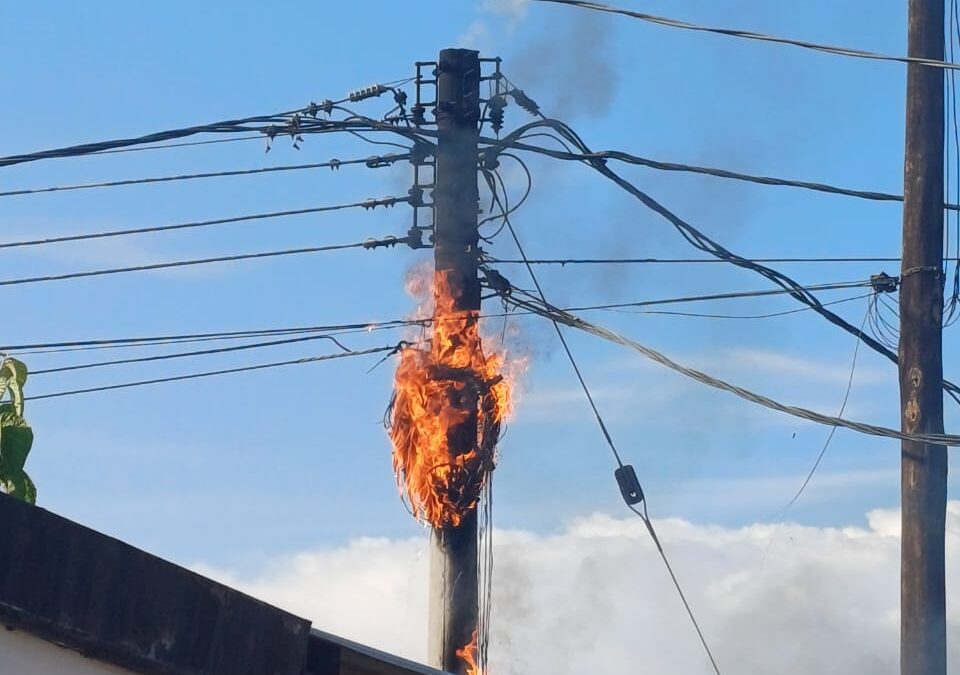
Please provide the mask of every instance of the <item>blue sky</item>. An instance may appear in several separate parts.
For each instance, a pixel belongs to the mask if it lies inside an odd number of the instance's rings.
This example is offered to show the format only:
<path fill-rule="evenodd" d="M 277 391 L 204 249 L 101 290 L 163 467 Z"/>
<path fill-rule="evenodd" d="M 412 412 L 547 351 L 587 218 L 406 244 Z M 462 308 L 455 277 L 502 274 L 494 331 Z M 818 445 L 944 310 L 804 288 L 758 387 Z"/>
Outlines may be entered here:
<path fill-rule="evenodd" d="M 504 57 L 504 71 L 552 116 L 568 121 L 597 149 L 622 149 L 650 157 L 897 192 L 901 190 L 904 69 L 896 64 L 857 61 L 789 48 L 686 33 L 547 5 L 429 0 L 413 6 L 393 3 L 315 3 L 271 8 L 256 2 L 83 3 L 5 4 L 0 10 L 1 154 L 5 155 L 293 108 L 370 84 L 411 76 L 413 63 L 460 44 Z M 392 366 L 350 360 L 45 401 L 27 408 L 38 437 L 28 464 L 43 506 L 175 560 L 245 567 L 275 553 L 338 544 L 358 536 L 404 537 L 420 531 L 398 501 L 382 417 L 391 390 Z M 429 254 L 401 250 L 339 253 L 4 288 L 4 344 L 395 319 L 414 310 L 402 287 L 405 272 Z M 734 526 L 772 518 L 794 492 L 828 432 L 687 383 L 593 337 L 570 336 L 622 452 L 638 468 L 654 513 Z M 531 359 L 495 477 L 496 518 L 502 525 L 549 533 L 583 513 L 622 513 L 609 455 L 547 324 L 516 319 L 516 348 Z M 160 224 L 345 202 L 406 192 L 410 167 L 348 168 L 0 199 L 3 239 Z M 898 255 L 900 206 L 625 167 L 622 172 L 722 244 L 746 256 Z M 632 314 L 598 314 L 593 317 L 687 362 L 782 399 L 834 414 L 840 405 L 854 347 L 853 338 L 810 314 L 758 321 L 728 321 Z M 333 214 L 0 253 L 3 278 L 359 240 L 406 231 L 411 213 L 398 209 Z M 688 256 L 692 252 L 670 226 L 582 167 L 533 158 L 534 193 L 515 220 L 531 256 Z M 353 137 L 310 137 L 299 152 L 280 140 L 267 155 L 260 141 L 39 162 L 0 170 L 0 189 L 364 157 L 380 150 Z M 894 0 L 802 3 L 664 1 L 642 3 L 649 12 L 892 53 L 904 53 L 905 9 Z M 812 524 L 856 523 L 869 508 L 897 506 L 898 444 L 838 431 L 821 472 L 789 518 Z M 713 266 L 542 269 L 543 285 L 556 304 L 587 304 L 768 288 L 749 272 Z M 324 353 L 316 344 L 67 375 L 39 375 L 28 383 L 32 394 Z M 897 427 L 896 371 L 888 362 L 862 349 L 848 416 Z M 858 281 L 895 264 L 785 266 L 799 282 Z M 744 313 L 792 309 L 790 300 L 773 298 L 703 304 L 695 310 Z M 34 369 L 87 360 L 83 353 L 26 358 Z M 960 372 L 954 327 L 945 334 L 948 375 Z M 356 348 L 386 344 L 401 337 L 383 333 L 351 339 Z M 865 300 L 838 308 L 851 323 L 863 321 Z M 513 258 L 511 246 L 501 237 L 491 252 Z M 508 127 L 528 121 L 520 110 L 509 108 Z M 506 269 L 508 277 L 525 283 L 521 269 Z M 948 430 L 960 419 L 949 407 Z"/>

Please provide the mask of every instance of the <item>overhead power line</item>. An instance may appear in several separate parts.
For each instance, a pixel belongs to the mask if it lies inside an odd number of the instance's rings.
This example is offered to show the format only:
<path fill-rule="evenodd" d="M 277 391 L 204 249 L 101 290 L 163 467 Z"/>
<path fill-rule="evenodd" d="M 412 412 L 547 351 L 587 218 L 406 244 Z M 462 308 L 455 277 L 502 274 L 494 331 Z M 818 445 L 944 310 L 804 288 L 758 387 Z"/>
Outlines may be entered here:
<path fill-rule="evenodd" d="M 35 370 L 31 370 L 30 376 L 70 371 L 135 363 L 141 363 L 200 356 L 204 356 L 269 347 L 294 344 L 322 339 L 330 340 L 346 352 L 351 351 L 333 336 L 324 334 L 318 334 L 270 341 L 193 351 L 172 353 L 95 362 Z"/>
<path fill-rule="evenodd" d="M 334 159 L 327 162 L 277 166 L 240 170 L 232 170 L 124 180 L 13 190 L 0 192 L 1 197 L 112 187 L 223 177 L 248 175 L 324 168 L 337 169 L 341 167 L 362 164 L 369 166 L 382 166 L 409 159 L 412 155 L 408 154 L 390 154 L 359 159 L 338 160 Z"/>
<path fill-rule="evenodd" d="M 303 107 L 273 114 L 247 117 L 157 132 L 135 137 L 102 141 L 4 157 L 0 157 L 0 167 L 46 159 L 82 156 L 129 149 L 202 134 L 228 134 L 254 132 L 269 140 L 279 136 L 289 136 L 297 140 L 302 134 L 338 131 L 348 132 L 389 130 L 407 137 L 416 136 L 415 132 L 398 127 L 377 123 L 373 126 L 363 118 L 358 116 L 349 120 L 330 120 L 318 118 L 321 113 L 326 114 L 334 110 L 343 111 L 341 105 L 353 99 L 349 97 L 335 101 L 326 100 Z M 385 84 L 374 87 L 376 96 L 393 90 L 392 86 Z M 196 144 L 214 142 L 219 141 L 204 141 Z"/>
<path fill-rule="evenodd" d="M 508 144 L 498 139 L 483 139 L 492 146 L 505 146 L 513 149 L 529 151 L 559 159 L 578 161 L 594 160 L 599 161 L 613 160 L 663 171 L 691 173 L 764 185 L 789 187 L 874 201 L 903 202 L 903 195 L 878 191 L 853 189 L 824 183 L 750 174 L 722 169 L 685 164 L 659 161 L 616 150 L 578 153 L 513 141 Z M 944 208 L 953 211 L 960 211 L 960 205 L 952 203 L 945 203 Z M 542 134 L 532 134 L 528 137 L 540 136 Z"/>
<path fill-rule="evenodd" d="M 135 381 L 109 385 L 77 389 L 25 397 L 29 400 L 37 400 L 55 398 L 87 393 L 101 392 L 126 388 L 179 381 L 252 371 L 291 365 L 297 365 L 386 352 L 396 352 L 403 348 L 404 342 L 396 345 L 318 356 L 247 366 L 194 373 L 176 376 Z"/>
<path fill-rule="evenodd" d="M 643 504 L 643 511 L 638 510 L 628 499 L 627 505 L 644 523 L 659 553 L 716 675 L 722 674 L 693 610 L 687 599 L 685 594 L 648 515 L 645 498 Z M 602 417 L 579 367 L 557 321 L 553 321 L 553 326 L 590 406 L 600 429 L 611 451 L 619 471 L 633 471 L 632 467 L 626 467 Z M 499 199 L 496 189 L 496 184 L 487 171 L 486 176 L 496 201 L 500 204 L 504 222 L 522 259 L 528 259 L 511 221 L 509 210 L 504 202 Z M 542 287 L 531 265 L 527 263 L 526 268 L 540 300 L 544 305 L 548 304 Z M 522 160 L 518 160 L 524 168 Z M 502 178 L 499 183 L 503 185 Z"/>
<path fill-rule="evenodd" d="M 793 46 L 836 55 L 873 60 L 914 64 L 949 70 L 960 70 L 960 64 L 932 59 L 890 55 L 858 49 L 835 46 L 787 38 L 743 30 L 708 26 L 629 10 L 600 3 L 583 0 L 536 0 L 536 1 L 567 5 L 626 16 L 664 26 L 714 34 Z"/>
<path fill-rule="evenodd" d="M 386 328 L 393 328 L 411 325 L 429 325 L 429 319 L 416 319 L 375 322 L 257 329 L 149 336 L 93 339 L 53 342 L 40 342 L 0 346 L 0 353 L 14 353 L 23 354 L 30 350 L 42 350 L 82 348 L 128 347 L 149 346 L 164 344 L 213 340 L 231 340 L 282 335 L 323 332 L 333 334 L 354 330 L 371 331 Z"/>
<path fill-rule="evenodd" d="M 300 248 L 242 254 L 198 259 L 175 261 L 128 267 L 115 268 L 4 280 L 0 280 L 0 286 L 6 286 L 65 280 L 89 277 L 191 266 L 256 259 L 362 248 L 390 247 L 400 243 L 405 243 L 409 239 L 392 237 L 383 239 L 373 239 L 357 243 Z"/>
<path fill-rule="evenodd" d="M 326 333 L 332 335 L 348 334 L 354 332 L 368 332 L 417 326 L 428 327 L 435 321 L 433 317 L 426 316 L 401 319 L 341 324 L 301 326 L 213 332 L 63 341 L 35 342 L 0 346 L 0 352 L 20 355 L 66 351 L 80 351 L 113 348 L 148 347 L 160 345 L 212 341 L 218 341 L 312 333 Z M 781 289 L 767 289 L 759 291 L 747 291 L 657 299 L 651 300 L 566 307 L 563 311 L 598 311 L 637 308 L 672 304 L 784 295 L 788 292 Z M 806 290 L 829 291 L 870 286 L 868 281 L 852 281 L 806 286 Z M 525 310 L 480 314 L 477 318 L 486 319 L 510 317 L 533 313 Z M 824 303 L 824 305 L 843 303 L 869 296 L 857 296 Z M 707 318 L 763 318 L 768 315 L 754 317 L 727 317 L 716 315 L 701 315 Z M 805 307 L 788 312 L 809 311 Z"/>
<path fill-rule="evenodd" d="M 753 271 L 780 287 L 789 291 L 789 295 L 808 307 L 831 323 L 864 341 L 869 347 L 895 363 L 899 361 L 897 353 L 826 307 L 812 294 L 806 291 L 793 279 L 779 270 L 758 263 L 736 254 L 711 238 L 609 167 L 605 161 L 591 158 L 582 161 L 638 200 L 645 206 L 668 221 L 687 242 L 696 249 L 741 268 Z M 545 128 L 561 136 L 563 140 L 588 156 L 592 151 L 575 131 L 563 122 L 544 117 L 540 120 L 522 126 L 504 138 L 503 147 L 513 147 L 513 143 L 530 131 Z M 943 388 L 954 401 L 960 404 L 960 387 L 945 378 L 942 382 Z"/>
<path fill-rule="evenodd" d="M 372 199 L 344 204 L 278 211 L 223 218 L 164 225 L 61 236 L 38 239 L 0 243 L 0 249 L 27 247 L 69 242 L 172 231 L 267 219 L 360 208 L 371 209 L 381 206 L 388 207 L 409 201 L 410 197 L 387 197 L 379 199 Z"/>
<path fill-rule="evenodd" d="M 636 351 L 647 358 L 685 376 L 708 386 L 728 392 L 750 402 L 809 421 L 828 426 L 838 426 L 869 435 L 887 438 L 950 446 L 960 446 L 960 435 L 946 434 L 909 434 L 895 429 L 834 417 L 797 406 L 786 405 L 775 400 L 692 368 L 681 365 L 655 350 L 607 329 L 552 306 L 542 306 L 527 300 L 520 300 L 509 295 L 504 297 L 505 302 L 534 312 L 552 321 L 556 321 Z"/>
<path fill-rule="evenodd" d="M 135 137 L 89 143 L 5 157 L 0 158 L 0 167 L 7 166 L 44 159 L 81 156 L 112 150 L 152 144 L 207 133 L 228 133 L 262 131 L 258 128 L 250 125 L 281 125 L 287 123 L 290 116 L 310 114 L 311 107 L 303 107 L 274 114 L 246 117 L 205 124 L 162 131 Z M 331 105 L 347 102 L 349 98 L 331 102 Z"/>

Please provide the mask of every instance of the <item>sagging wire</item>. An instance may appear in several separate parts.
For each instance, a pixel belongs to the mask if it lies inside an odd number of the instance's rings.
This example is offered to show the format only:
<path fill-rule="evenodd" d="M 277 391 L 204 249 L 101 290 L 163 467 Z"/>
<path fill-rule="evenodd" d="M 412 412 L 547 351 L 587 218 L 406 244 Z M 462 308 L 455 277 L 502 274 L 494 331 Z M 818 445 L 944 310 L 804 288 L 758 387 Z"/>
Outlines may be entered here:
<path fill-rule="evenodd" d="M 832 426 L 815 460 L 803 481 L 795 493 L 779 512 L 777 516 L 778 524 L 768 542 L 764 555 L 768 554 L 775 540 L 785 521 L 787 513 L 797 502 L 806 490 L 820 466 L 829 448 L 838 428 L 837 426 Z M 845 390 L 837 415 L 838 418 L 842 418 L 846 409 L 852 389 L 860 350 L 862 342 L 858 339 L 856 340 Z M 867 322 L 871 312 L 871 300 L 868 304 L 861 325 L 861 330 Z"/>

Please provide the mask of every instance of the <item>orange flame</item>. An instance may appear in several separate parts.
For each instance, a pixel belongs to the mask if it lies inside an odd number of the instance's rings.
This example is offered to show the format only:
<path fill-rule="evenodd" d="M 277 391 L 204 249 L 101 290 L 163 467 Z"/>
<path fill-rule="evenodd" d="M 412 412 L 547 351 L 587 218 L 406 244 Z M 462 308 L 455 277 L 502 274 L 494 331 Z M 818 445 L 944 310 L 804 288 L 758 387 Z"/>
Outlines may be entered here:
<path fill-rule="evenodd" d="M 436 527 L 458 526 L 465 515 L 475 508 L 487 476 L 494 467 L 494 449 L 500 426 L 511 407 L 511 382 L 501 374 L 505 359 L 501 353 L 485 352 L 480 338 L 477 312 L 460 310 L 456 306 L 458 292 L 446 271 L 437 271 L 433 278 L 433 339 L 429 350 L 407 348 L 401 354 L 395 377 L 395 392 L 390 427 L 395 471 L 416 517 Z"/>
<path fill-rule="evenodd" d="M 477 631 L 475 630 L 472 635 L 471 641 L 462 648 L 456 651 L 456 656 L 462 660 L 465 665 L 465 670 L 464 675 L 483 675 L 477 663 Z"/>

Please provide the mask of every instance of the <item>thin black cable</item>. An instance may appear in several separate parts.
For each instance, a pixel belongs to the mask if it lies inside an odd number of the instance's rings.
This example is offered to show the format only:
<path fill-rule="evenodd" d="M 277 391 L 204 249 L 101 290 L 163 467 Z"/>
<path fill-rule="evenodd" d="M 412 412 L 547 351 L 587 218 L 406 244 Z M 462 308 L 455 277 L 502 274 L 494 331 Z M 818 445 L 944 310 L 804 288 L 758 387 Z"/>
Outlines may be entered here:
<path fill-rule="evenodd" d="M 151 144 L 206 133 L 228 133 L 259 130 L 250 127 L 251 124 L 285 124 L 289 116 L 309 114 L 309 106 L 270 115 L 255 116 L 221 121 L 216 123 L 186 127 L 147 134 L 142 136 L 89 143 L 30 153 L 9 156 L 0 158 L 0 167 L 51 158 L 82 156 L 112 150 Z"/>
<path fill-rule="evenodd" d="M 813 478 L 823 459 L 838 428 L 833 425 L 815 461 L 805 479 L 797 491 L 784 507 L 782 516 L 797 502 Z M 842 402 L 836 417 L 842 418 L 847 406 L 852 389 L 860 348 L 862 343 L 858 338 L 856 342 L 848 378 Z M 866 325 L 869 314 L 869 305 L 860 326 Z"/>
<path fill-rule="evenodd" d="M 652 523 L 646 513 L 646 500 L 643 501 L 644 509 L 643 515 L 629 503 L 629 508 L 641 517 L 665 565 L 690 619 L 694 626 L 699 639 L 708 657 L 716 675 L 721 675 L 720 670 L 692 609 L 687 599 L 658 538 Z M 623 468 L 624 464 L 612 438 L 605 424 L 557 321 L 552 321 L 558 336 L 592 409 L 603 434 L 619 467 Z M 515 230 L 507 214 L 504 220 L 521 257 L 527 258 Z M 533 269 L 532 265 L 527 265 L 527 270 L 540 298 L 545 305 L 549 304 Z"/>
<path fill-rule="evenodd" d="M 432 319 L 404 319 L 375 322 L 261 329 L 170 335 L 83 340 L 60 342 L 30 343 L 26 344 L 0 346 L 0 353 L 15 353 L 19 354 L 38 353 L 49 353 L 60 348 L 77 349 L 88 349 L 138 347 L 212 340 L 227 340 L 295 334 L 324 332 L 333 335 L 343 334 L 354 331 L 365 332 L 429 324 Z"/>
<path fill-rule="evenodd" d="M 157 145 L 127 147 L 121 148 L 97 151 L 89 154 L 97 155 L 157 150 L 174 148 L 206 145 L 228 143 L 255 140 L 263 140 L 264 136 L 260 133 L 255 135 L 234 137 L 201 141 L 192 141 L 175 143 L 155 144 Z"/>
<path fill-rule="evenodd" d="M 174 344 L 323 332 L 335 335 L 386 330 L 414 326 L 428 326 L 435 320 L 431 317 L 424 317 L 360 323 L 293 327 L 169 335 L 26 343 L 0 346 L 0 353 L 23 355 L 43 354 L 116 348 L 135 348 Z M 785 294 L 783 290 L 764 290 L 649 300 L 563 308 L 563 311 L 602 311 L 651 306 Z M 836 290 L 868 286 L 869 282 L 844 282 L 806 287 L 817 290 Z M 478 319 L 489 319 L 536 314 L 527 310 L 479 314 Z M 838 304 L 867 296 L 857 296 L 823 304 Z M 806 307 L 791 311 L 810 311 Z M 714 315 L 703 315 L 712 319 Z"/>
<path fill-rule="evenodd" d="M 548 2 L 573 6 L 603 12 L 622 15 L 660 25 L 688 30 L 793 46 L 830 54 L 863 59 L 894 62 L 919 65 L 950 70 L 960 69 L 960 64 L 938 60 L 906 56 L 889 55 L 858 49 L 835 46 L 781 37 L 744 30 L 714 27 L 633 11 L 599 3 L 582 0 L 535 0 L 539 2 Z"/>
<path fill-rule="evenodd" d="M 80 190 L 88 189 L 146 184 L 221 177 L 226 177 L 323 168 L 339 169 L 340 167 L 375 162 L 387 162 L 391 163 L 409 159 L 411 154 L 391 154 L 378 157 L 371 157 L 362 159 L 332 160 L 326 162 L 277 166 L 240 170 L 233 170 L 133 179 L 48 187 L 15 190 L 0 192 L 1 197 Z"/>
<path fill-rule="evenodd" d="M 526 143 L 522 143 L 518 140 L 510 143 L 511 148 L 528 151 L 558 159 L 581 161 L 594 160 L 603 161 L 612 160 L 662 171 L 690 173 L 771 186 L 791 187 L 813 191 L 874 201 L 903 202 L 903 194 L 847 188 L 824 183 L 750 174 L 723 169 L 679 163 L 660 161 L 617 150 L 597 151 L 585 152 L 580 154 L 566 150 L 562 151 Z M 506 140 L 482 139 L 491 146 L 504 145 Z M 960 204 L 946 202 L 944 208 L 953 211 L 960 211 Z M 522 136 L 528 138 L 544 134 L 531 134 Z"/>
<path fill-rule="evenodd" d="M 605 439 L 618 465 L 622 467 L 623 463 L 619 453 L 595 402 L 576 361 L 558 324 L 553 322 L 558 336 L 569 361 L 578 379 Z M 503 207 L 504 221 L 521 257 L 525 257 L 524 251 L 510 220 L 507 210 Z M 527 266 L 529 275 L 544 303 L 546 303 L 544 293 L 534 272 L 532 266 Z M 484 174 L 494 193 L 496 196 L 496 184 L 485 170 Z"/>
<path fill-rule="evenodd" d="M 402 242 L 402 239 L 392 238 L 347 244 L 331 245 L 261 252 L 188 260 L 175 261 L 145 265 L 60 274 L 56 275 L 0 280 L 0 286 L 8 286 L 118 274 L 227 262 L 332 251 L 383 246 L 391 246 Z"/>
<path fill-rule="evenodd" d="M 773 318 L 811 311 L 810 307 L 800 307 L 795 309 L 769 313 L 746 315 L 714 314 L 656 310 L 639 310 L 631 313 L 641 314 L 711 319 L 748 320 Z M 824 302 L 823 306 L 827 306 L 846 303 L 857 300 L 868 298 L 874 293 L 859 295 L 829 302 Z"/>
<path fill-rule="evenodd" d="M 330 340 L 345 352 L 351 351 L 333 336 L 321 334 L 278 340 L 192 351 L 103 361 L 29 371 L 31 376 L 125 364 L 149 362 L 225 353 L 312 341 L 323 339 Z"/>
<path fill-rule="evenodd" d="M 404 345 L 402 344 L 349 352 L 303 358 L 248 366 L 153 379 L 64 391 L 25 397 L 28 400 L 37 400 L 55 398 L 80 394 L 100 392 L 126 388 L 193 379 L 237 373 L 291 365 L 310 363 L 398 350 Z"/>
<path fill-rule="evenodd" d="M 384 200 L 372 200 L 327 206 L 278 211 L 223 218 L 156 226 L 52 237 L 47 238 L 0 243 L 0 249 L 37 246 L 69 242 L 165 232 L 268 219 L 360 208 L 369 209 L 379 205 L 385 206 L 405 201 L 409 198 L 395 198 L 391 197 Z"/>

